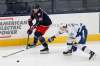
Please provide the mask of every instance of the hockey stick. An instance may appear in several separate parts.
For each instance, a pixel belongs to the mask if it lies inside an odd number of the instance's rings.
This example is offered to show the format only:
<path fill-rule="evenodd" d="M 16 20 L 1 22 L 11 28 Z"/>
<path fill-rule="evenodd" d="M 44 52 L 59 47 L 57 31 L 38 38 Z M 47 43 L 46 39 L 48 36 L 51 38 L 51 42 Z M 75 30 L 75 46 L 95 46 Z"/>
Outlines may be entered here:
<path fill-rule="evenodd" d="M 26 45 L 26 48 L 15 52 L 11 53 L 7 55 L 1 56 L 4 58 L 6 58 L 13 55 L 20 53 L 29 49 L 30 49 L 32 48 L 27 48 L 27 47 Z M 27 44 L 28 46 L 29 40 L 29 34 L 27 40 Z M 48 42 L 50 42 L 48 40 L 42 43 Z M 38 46 L 40 45 L 35 45 Z"/>
<path fill-rule="evenodd" d="M 14 55 L 21 52 L 26 51 L 24 50 L 20 50 L 15 52 L 14 52 L 10 54 L 2 56 L 4 58 Z"/>
<path fill-rule="evenodd" d="M 26 47 L 26 49 L 28 49 L 29 41 L 29 33 L 28 35 Z"/>
<path fill-rule="evenodd" d="M 13 55 L 20 53 L 29 49 L 32 49 L 30 48 L 26 48 L 28 49 L 24 49 L 11 53 L 7 55 L 1 56 L 4 58 L 6 58 Z M 39 46 L 38 44 L 37 46 Z"/>
<path fill-rule="evenodd" d="M 1 56 L 4 58 L 17 54 L 22 52 L 28 49 L 31 49 L 26 47 L 28 46 L 25 47 L 27 48 L 14 52 L 7 55 Z M 28 33 L 27 44 L 26 45 L 30 44 L 29 43 L 29 35 Z"/>

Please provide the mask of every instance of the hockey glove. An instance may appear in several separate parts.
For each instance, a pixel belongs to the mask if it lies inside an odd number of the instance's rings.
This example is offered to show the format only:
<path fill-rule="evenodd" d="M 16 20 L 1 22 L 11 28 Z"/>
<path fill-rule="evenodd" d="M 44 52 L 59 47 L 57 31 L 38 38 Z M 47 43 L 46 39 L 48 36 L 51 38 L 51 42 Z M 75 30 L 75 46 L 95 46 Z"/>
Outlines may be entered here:
<path fill-rule="evenodd" d="M 27 34 L 31 35 L 33 31 L 37 26 L 34 25 L 32 26 L 28 29 Z"/>
<path fill-rule="evenodd" d="M 74 45 L 79 43 L 77 39 L 74 39 L 73 42 Z"/>
<path fill-rule="evenodd" d="M 49 38 L 48 37 L 48 42 L 50 42 L 55 41 L 53 40 L 57 37 L 53 36 Z"/>

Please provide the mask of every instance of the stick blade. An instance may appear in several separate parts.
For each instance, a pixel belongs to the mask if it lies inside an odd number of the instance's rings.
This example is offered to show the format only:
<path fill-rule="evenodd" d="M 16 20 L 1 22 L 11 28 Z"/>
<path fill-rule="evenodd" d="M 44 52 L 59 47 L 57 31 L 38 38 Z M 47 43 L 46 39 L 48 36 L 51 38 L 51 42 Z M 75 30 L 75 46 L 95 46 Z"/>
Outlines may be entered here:
<path fill-rule="evenodd" d="M 22 52 L 26 50 L 20 50 L 15 52 L 14 52 L 10 54 L 3 56 L 1 57 L 5 58 L 16 54 Z"/>

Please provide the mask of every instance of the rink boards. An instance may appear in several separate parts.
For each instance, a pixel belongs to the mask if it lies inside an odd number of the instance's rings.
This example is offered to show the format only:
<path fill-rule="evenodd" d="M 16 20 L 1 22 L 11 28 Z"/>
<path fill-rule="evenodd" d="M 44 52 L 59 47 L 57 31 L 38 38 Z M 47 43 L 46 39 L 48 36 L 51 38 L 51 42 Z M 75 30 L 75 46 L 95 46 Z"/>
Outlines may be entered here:
<path fill-rule="evenodd" d="M 100 18 L 99 19 L 100 13 L 98 12 L 94 13 L 85 13 L 69 14 L 60 14 L 50 15 L 50 17 L 53 23 L 48 30 L 44 36 L 47 38 L 53 36 L 58 30 L 61 23 L 65 24 L 68 23 L 80 23 L 80 22 L 85 24 L 87 27 L 89 33 L 88 38 L 87 40 L 90 41 L 100 41 Z M 0 46 L 10 46 L 21 45 L 25 45 L 27 42 L 27 31 L 29 27 L 27 21 L 29 17 L 30 16 L 17 16 L 13 17 L 0 17 Z M 55 44 L 60 43 L 66 43 L 67 41 L 67 34 L 64 34 L 56 38 L 54 42 L 53 42 L 49 44 L 57 43 Z M 31 37 L 30 39 L 30 43 L 32 43 L 33 39 L 34 33 L 29 37 Z M 32 22 L 35 23 L 35 22 L 36 21 Z"/>
<path fill-rule="evenodd" d="M 27 38 L 22 38 L 24 39 L 10 39 L 4 40 L 0 40 L 0 46 L 12 46 L 21 45 L 25 45 L 27 42 Z M 60 36 L 56 38 L 52 43 L 47 43 L 50 44 L 56 44 L 59 43 L 57 44 L 61 43 L 62 43 L 62 44 L 67 42 L 67 36 Z M 87 40 L 90 41 L 100 41 L 100 34 L 95 34 L 97 35 L 89 35 Z M 33 38 L 30 38 L 30 42 L 28 43 L 32 43 L 33 42 Z M 40 43 L 41 42 L 37 43 L 40 44 Z M 46 40 L 47 40 L 47 39 L 46 38 Z"/>

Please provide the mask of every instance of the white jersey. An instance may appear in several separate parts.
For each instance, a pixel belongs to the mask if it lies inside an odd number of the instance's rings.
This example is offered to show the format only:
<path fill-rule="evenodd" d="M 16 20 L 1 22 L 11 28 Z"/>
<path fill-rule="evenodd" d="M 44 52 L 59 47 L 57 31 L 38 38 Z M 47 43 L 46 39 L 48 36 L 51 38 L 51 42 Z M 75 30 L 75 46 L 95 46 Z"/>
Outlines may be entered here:
<path fill-rule="evenodd" d="M 67 28 L 60 27 L 58 33 L 54 36 L 59 36 L 60 34 L 67 33 L 68 37 L 73 37 L 73 39 L 76 35 L 79 27 L 78 24 L 67 24 Z"/>
<path fill-rule="evenodd" d="M 67 24 L 67 28 L 61 27 L 60 28 L 58 32 L 55 36 L 59 36 L 60 34 L 67 33 L 68 39 L 67 43 L 68 41 L 68 43 L 72 43 L 76 37 L 79 26 L 78 24 Z"/>

